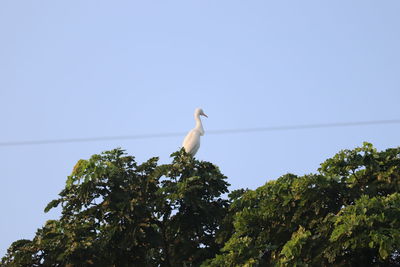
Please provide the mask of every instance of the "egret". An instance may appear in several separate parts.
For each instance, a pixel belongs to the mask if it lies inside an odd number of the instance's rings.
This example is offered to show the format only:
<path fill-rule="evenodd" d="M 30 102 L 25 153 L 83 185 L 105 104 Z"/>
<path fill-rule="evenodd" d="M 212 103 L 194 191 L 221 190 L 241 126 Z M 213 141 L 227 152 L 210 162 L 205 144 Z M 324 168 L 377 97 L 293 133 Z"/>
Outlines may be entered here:
<path fill-rule="evenodd" d="M 203 111 L 201 108 L 196 108 L 194 115 L 195 121 L 196 121 L 196 125 L 186 136 L 184 140 L 182 145 L 186 152 L 194 156 L 198 150 L 200 146 L 200 136 L 203 136 L 205 132 L 204 131 L 200 117 L 200 116 L 204 116 L 208 118 L 208 117 Z"/>

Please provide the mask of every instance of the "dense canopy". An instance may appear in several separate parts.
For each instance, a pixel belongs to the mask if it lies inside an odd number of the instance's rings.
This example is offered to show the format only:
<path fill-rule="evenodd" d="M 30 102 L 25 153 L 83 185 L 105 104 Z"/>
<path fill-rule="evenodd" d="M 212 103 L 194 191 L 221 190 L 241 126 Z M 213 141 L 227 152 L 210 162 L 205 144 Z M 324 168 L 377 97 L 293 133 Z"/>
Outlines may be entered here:
<path fill-rule="evenodd" d="M 370 144 L 366 143 L 361 147 L 350 150 L 344 150 L 322 163 L 318 173 L 301 176 L 287 174 L 254 190 L 235 190 L 228 195 L 228 183 L 218 167 L 208 162 L 197 160 L 182 150 L 173 154 L 172 164 L 159 165 L 157 157 L 140 164 L 136 163 L 133 157 L 125 154 L 123 150 L 117 149 L 93 156 L 88 160 L 79 160 L 58 199 L 51 201 L 45 211 L 60 205 L 63 213 L 59 219 L 47 221 L 32 240 L 18 240 L 11 245 L 1 263 L 7 266 L 224 266 L 400 266 L 400 147 L 379 152 Z"/>

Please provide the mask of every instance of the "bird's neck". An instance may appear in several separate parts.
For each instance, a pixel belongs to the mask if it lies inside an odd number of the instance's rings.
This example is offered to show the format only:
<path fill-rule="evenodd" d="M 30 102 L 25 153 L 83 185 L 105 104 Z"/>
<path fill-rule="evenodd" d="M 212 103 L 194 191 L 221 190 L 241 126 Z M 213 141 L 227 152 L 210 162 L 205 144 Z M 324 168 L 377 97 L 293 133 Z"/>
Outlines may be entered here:
<path fill-rule="evenodd" d="M 199 115 L 195 116 L 195 118 L 196 124 L 195 129 L 197 129 L 200 133 L 202 137 L 204 135 L 204 131 L 201 120 Z"/>

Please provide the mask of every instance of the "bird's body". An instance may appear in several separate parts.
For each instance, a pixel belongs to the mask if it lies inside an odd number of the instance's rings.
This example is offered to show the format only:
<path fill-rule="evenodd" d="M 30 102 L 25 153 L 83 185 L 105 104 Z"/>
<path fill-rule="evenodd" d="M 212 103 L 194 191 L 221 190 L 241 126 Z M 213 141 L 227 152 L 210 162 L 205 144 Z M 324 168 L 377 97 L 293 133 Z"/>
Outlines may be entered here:
<path fill-rule="evenodd" d="M 186 136 L 184 140 L 182 145 L 187 153 L 191 154 L 193 156 L 196 154 L 200 146 L 200 137 L 204 135 L 204 131 L 200 117 L 200 116 L 204 116 L 207 117 L 206 113 L 205 115 L 202 109 L 198 108 L 195 111 L 194 115 L 196 123 L 196 124 L 195 128 L 190 131 Z"/>
<path fill-rule="evenodd" d="M 201 133 L 195 129 L 192 129 L 187 135 L 184 140 L 183 143 L 183 147 L 184 147 L 186 152 L 191 154 L 194 155 L 196 154 L 200 146 L 200 139 Z"/>

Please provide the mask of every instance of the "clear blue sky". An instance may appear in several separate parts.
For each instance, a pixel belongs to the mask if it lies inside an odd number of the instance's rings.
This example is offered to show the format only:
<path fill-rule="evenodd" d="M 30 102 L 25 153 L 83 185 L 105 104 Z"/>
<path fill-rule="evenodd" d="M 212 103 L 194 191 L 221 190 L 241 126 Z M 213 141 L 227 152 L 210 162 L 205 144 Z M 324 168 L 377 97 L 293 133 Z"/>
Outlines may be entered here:
<path fill-rule="evenodd" d="M 300 175 L 316 171 L 320 163 L 341 149 L 355 147 L 368 140 L 380 149 L 399 146 L 400 125 L 389 125 L 216 135 L 207 135 L 207 130 L 388 119 L 399 119 L 400 77 L 400 0 L 320 1 L 111 1 L 89 0 L 52 1 L 48 0 L 32 1 L 1 0 L 0 5 L 0 109 L 1 122 L 0 142 L 189 131 L 194 125 L 193 110 L 201 106 L 210 117 L 204 120 L 205 135 L 197 157 L 217 164 L 228 179 L 232 189 L 246 187 L 253 189 L 288 172 Z M 180 147 L 183 137 L 8 147 L 0 147 L 0 203 L 2 218 L 0 222 L 0 257 L 11 242 L 23 238 L 32 238 L 36 230 L 49 218 L 57 218 L 57 212 L 43 213 L 44 206 L 59 193 L 77 160 L 116 147 L 124 148 L 141 162 L 153 156 L 160 156 L 162 162 L 167 162 L 170 154 Z"/>

